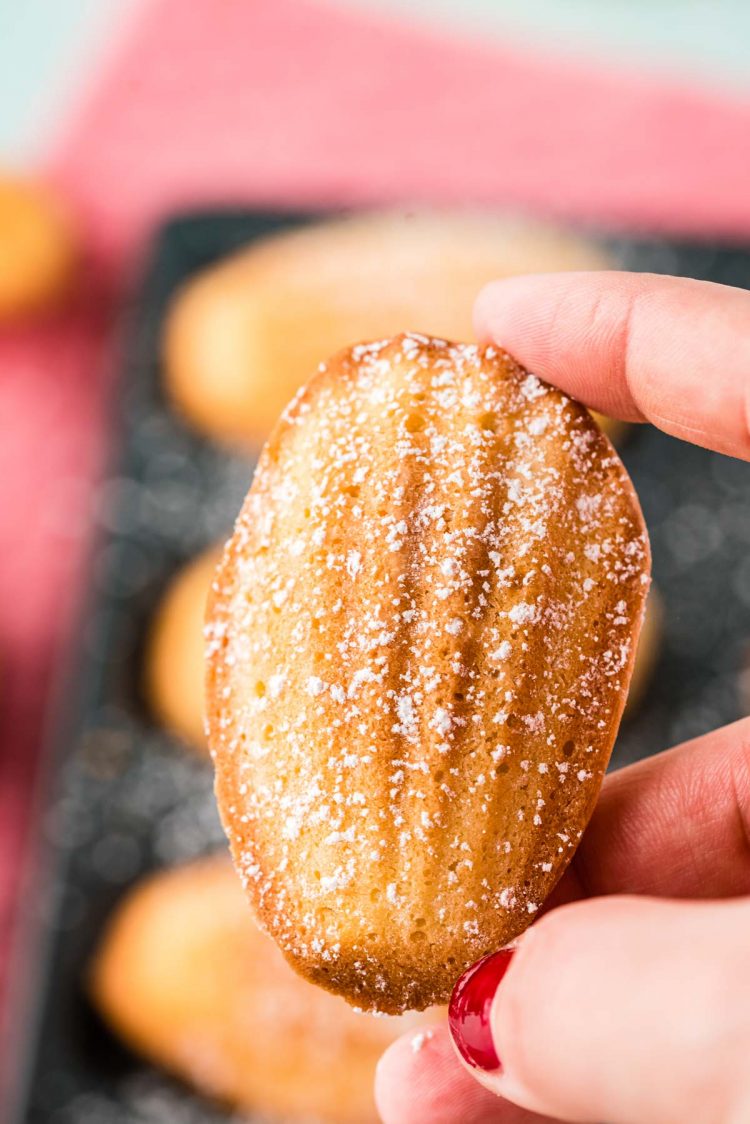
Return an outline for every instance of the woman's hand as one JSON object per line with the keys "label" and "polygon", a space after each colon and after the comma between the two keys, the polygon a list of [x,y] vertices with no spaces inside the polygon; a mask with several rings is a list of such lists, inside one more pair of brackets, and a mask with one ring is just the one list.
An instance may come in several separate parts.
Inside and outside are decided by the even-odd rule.
{"label": "woman's hand", "polygon": [[[461,1023],[467,1007],[454,1001],[456,1035],[481,1044],[500,1061],[490,1072],[462,1060],[445,1026],[415,1047],[409,1035],[392,1045],[380,1062],[376,1082],[377,1103],[385,1124],[526,1124],[547,1119],[615,1124],[746,1124],[750,1117],[750,896],[750,842],[750,720],[745,720],[610,775],[577,853],[543,917],[524,935],[504,977],[505,958],[489,959],[481,969],[480,987],[488,997],[484,1017]],[[480,339],[496,341],[530,370],[601,412],[630,421],[648,420],[668,433],[736,457],[750,459],[750,293],[707,283],[645,275],[598,273],[519,277],[490,284],[477,301],[476,324]]]}

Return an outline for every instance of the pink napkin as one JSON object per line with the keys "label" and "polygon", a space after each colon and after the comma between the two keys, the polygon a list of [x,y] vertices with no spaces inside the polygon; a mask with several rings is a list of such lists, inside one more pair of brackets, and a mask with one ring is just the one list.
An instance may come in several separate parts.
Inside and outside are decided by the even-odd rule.
{"label": "pink napkin", "polygon": [[111,339],[117,296],[126,290],[149,233],[162,216],[177,208],[224,201],[277,207],[364,204],[397,199],[513,205],[616,227],[639,227],[742,237],[750,235],[750,105],[601,66],[591,68],[494,44],[460,41],[303,0],[152,0],[101,74],[62,136],[47,171],[79,219],[89,262],[85,301],[53,324],[0,336],[0,852],[0,966],[23,874],[43,712],[56,650],[58,670],[67,668],[63,640],[83,571],[84,544],[93,504],[92,486],[103,447],[101,417],[109,369],[117,355]]}
{"label": "pink napkin", "polygon": [[616,226],[737,234],[749,232],[750,104],[676,87],[636,74],[527,54],[495,44],[458,41],[330,6],[294,0],[160,0],[152,4],[67,135],[54,163],[55,179],[76,200],[98,249],[110,256],[126,253],[151,223],[169,209],[207,200],[300,204],[365,203],[396,198],[510,204]]}

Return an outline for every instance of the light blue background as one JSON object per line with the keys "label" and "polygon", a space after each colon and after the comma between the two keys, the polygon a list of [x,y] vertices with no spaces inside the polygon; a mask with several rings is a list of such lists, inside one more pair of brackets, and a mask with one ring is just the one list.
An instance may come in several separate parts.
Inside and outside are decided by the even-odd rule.
{"label": "light blue background", "polygon": [[[750,2],[746,0],[339,0],[341,6],[381,9],[418,22],[458,29],[462,33],[533,45],[594,59],[600,63],[624,62],[720,88],[750,92]],[[32,162],[46,147],[58,123],[81,92],[98,59],[145,0],[0,0],[0,162],[22,164]],[[249,3],[271,3],[275,0],[245,0]]]}

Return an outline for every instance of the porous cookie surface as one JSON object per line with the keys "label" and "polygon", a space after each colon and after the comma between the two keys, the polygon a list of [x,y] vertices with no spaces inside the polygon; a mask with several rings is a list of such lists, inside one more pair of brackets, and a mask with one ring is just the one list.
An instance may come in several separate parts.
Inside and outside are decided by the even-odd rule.
{"label": "porous cookie surface", "polygon": [[207,709],[219,804],[236,864],[259,917],[297,970],[360,1006],[392,1012],[445,1001],[458,974],[477,957],[512,940],[528,925],[566,866],[591,812],[620,719],[649,580],[650,554],[640,508],[622,464],[587,412],[495,351],[409,335],[344,351],[324,367],[289,407],[267,446],[209,596]]}

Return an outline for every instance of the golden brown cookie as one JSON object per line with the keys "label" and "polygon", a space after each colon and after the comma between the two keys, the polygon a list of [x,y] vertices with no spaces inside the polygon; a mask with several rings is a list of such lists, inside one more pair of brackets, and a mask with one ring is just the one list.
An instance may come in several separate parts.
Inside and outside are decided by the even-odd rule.
{"label": "golden brown cookie", "polygon": [[660,653],[662,638],[664,611],[662,599],[656,586],[652,584],[648,597],[642,627],[637,646],[633,670],[624,713],[624,717],[628,719],[634,715],[644,698]]}
{"label": "golden brown cookie", "polygon": [[461,211],[419,214],[377,213],[329,221],[262,240],[201,273],[177,295],[168,320],[164,344],[165,374],[168,390],[178,408],[197,428],[220,439],[254,446],[264,441],[285,405],[319,363],[339,349],[361,339],[375,339],[411,330],[459,340],[473,341],[472,306],[481,287],[493,278],[526,272],[608,268],[611,263],[602,250],[581,239],[539,223]]}
{"label": "golden brown cookie", "polygon": [[208,753],[204,725],[204,690],[205,674],[203,629],[207,594],[221,552],[219,547],[212,547],[185,565],[175,576],[158,608],[152,624],[146,649],[144,674],[146,695],[155,714],[165,727],[199,751]]}
{"label": "golden brown cookie", "polygon": [[222,561],[209,599],[207,716],[219,804],[233,856],[258,916],[298,971],[363,1007],[395,1012],[445,1001],[457,976],[471,961],[513,939],[527,926],[567,865],[594,805],[624,705],[649,579],[649,545],[640,509],[626,470],[586,410],[494,350],[410,335],[344,350],[324,367],[287,410],[262,454],[254,482]]}
{"label": "golden brown cookie", "polygon": [[11,320],[54,305],[67,293],[73,278],[77,254],[70,225],[57,201],[42,186],[12,175],[0,174],[0,321]]}
{"label": "golden brown cookie", "polygon": [[630,429],[629,423],[622,421],[618,419],[606,416],[592,410],[591,412],[598,425],[619,450]]}
{"label": "golden brown cookie", "polygon": [[372,1098],[373,1073],[378,1056],[398,1035],[414,1027],[415,1033],[440,1019],[440,1013],[380,1020],[351,1010],[344,1002],[301,980],[284,961],[273,942],[259,932],[250,915],[242,889],[228,860],[223,855],[149,877],[130,893],[113,916],[91,968],[90,988],[95,1002],[111,1025],[139,1052],[207,1094],[239,1109],[262,1112],[276,1119],[362,1124],[377,1119]]}

